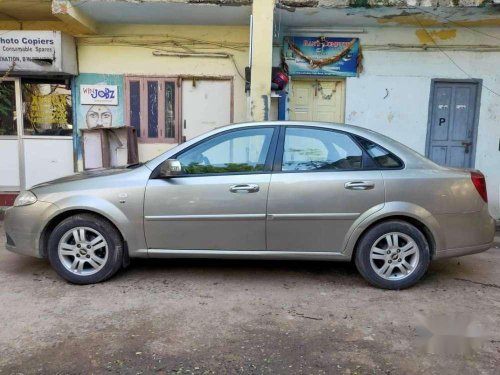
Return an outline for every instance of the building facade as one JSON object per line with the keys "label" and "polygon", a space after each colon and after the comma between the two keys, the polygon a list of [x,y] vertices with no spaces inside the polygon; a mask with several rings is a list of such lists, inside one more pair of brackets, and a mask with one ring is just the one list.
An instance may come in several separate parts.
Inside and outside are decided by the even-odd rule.
{"label": "building facade", "polygon": [[[487,176],[491,215],[500,217],[500,8],[485,2],[455,1],[445,4],[429,1],[390,1],[385,3],[329,0],[309,1],[284,0],[187,1],[150,1],[136,2],[84,0],[78,1],[55,0],[51,3],[29,0],[21,6],[16,2],[1,3],[2,13],[12,16],[0,19],[0,48],[12,48],[0,56],[2,97],[0,117],[0,190],[14,192],[41,182],[83,169],[81,130],[96,127],[132,126],[136,129],[139,145],[139,160],[145,161],[190,138],[224,124],[252,120],[310,120],[344,122],[372,129],[392,137],[443,165],[479,169]],[[36,39],[30,34],[39,29],[60,36],[59,58],[53,60],[43,55],[29,66],[12,61],[23,57],[20,43],[6,43],[7,39]],[[51,73],[46,70],[64,60],[68,64]]]}

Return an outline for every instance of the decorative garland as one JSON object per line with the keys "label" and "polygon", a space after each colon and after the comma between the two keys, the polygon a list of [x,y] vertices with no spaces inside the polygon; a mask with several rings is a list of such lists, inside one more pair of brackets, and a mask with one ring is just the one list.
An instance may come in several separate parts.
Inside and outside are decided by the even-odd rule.
{"label": "decorative garland", "polygon": [[337,86],[337,82],[335,82],[335,86],[334,87],[331,91],[330,94],[326,94],[324,91],[324,89],[321,84],[317,79],[316,81],[316,86],[321,95],[323,100],[329,100],[334,96],[332,95],[336,92]]}

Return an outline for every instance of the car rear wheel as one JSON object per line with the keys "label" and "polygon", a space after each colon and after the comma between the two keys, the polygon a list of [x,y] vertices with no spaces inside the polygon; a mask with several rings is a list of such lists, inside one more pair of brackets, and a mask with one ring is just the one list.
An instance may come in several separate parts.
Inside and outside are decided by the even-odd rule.
{"label": "car rear wheel", "polygon": [[88,214],[78,214],[67,218],[56,226],[50,236],[48,246],[48,255],[50,263],[61,277],[72,283],[79,284],[91,284],[100,282],[109,278],[121,268],[123,254],[123,245],[120,235],[114,226],[106,220],[96,215]]}
{"label": "car rear wheel", "polygon": [[359,243],[355,256],[355,263],[362,276],[371,284],[384,289],[402,289],[412,286],[426,273],[430,260],[430,252],[428,242],[420,230],[407,222],[398,220],[390,220],[371,227],[363,236]]}

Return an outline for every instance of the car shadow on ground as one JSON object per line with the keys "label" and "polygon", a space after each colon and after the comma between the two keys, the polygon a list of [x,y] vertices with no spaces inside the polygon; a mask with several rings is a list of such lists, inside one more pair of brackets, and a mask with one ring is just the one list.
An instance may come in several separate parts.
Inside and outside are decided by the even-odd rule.
{"label": "car shadow on ground", "polygon": [[[244,280],[250,282],[254,280],[263,280],[298,279],[314,281],[330,282],[339,285],[367,285],[358,272],[353,262],[313,261],[273,260],[244,260],[222,259],[132,259],[128,267],[119,271],[112,279],[121,283],[132,282],[149,278],[159,280],[167,275],[175,277],[211,278],[215,279],[222,278],[226,281],[235,280]],[[444,281],[462,279],[477,274],[477,256],[470,257],[443,259],[431,262],[429,270],[419,283],[430,285]],[[0,267],[0,274],[13,276],[17,278],[23,275],[41,275],[51,279],[58,280],[57,276],[47,260],[15,255],[10,253],[4,254]],[[499,251],[494,248],[489,251]]]}
{"label": "car shadow on ground", "polygon": [[[116,281],[124,282],[128,279],[142,278],[146,276],[152,279],[162,278],[167,273],[172,276],[177,276],[181,277],[190,276],[194,278],[215,279],[223,278],[226,282],[243,280],[250,283],[254,280],[280,281],[284,279],[304,282],[308,280],[312,282],[317,281],[331,283],[338,286],[368,286],[357,270],[354,262],[309,261],[249,260],[207,259],[134,259],[128,268],[121,270],[115,277]],[[475,267],[458,259],[443,259],[431,262],[429,269],[420,282],[423,285],[431,286],[434,284],[438,285],[445,281],[451,281],[466,277],[475,273]]]}

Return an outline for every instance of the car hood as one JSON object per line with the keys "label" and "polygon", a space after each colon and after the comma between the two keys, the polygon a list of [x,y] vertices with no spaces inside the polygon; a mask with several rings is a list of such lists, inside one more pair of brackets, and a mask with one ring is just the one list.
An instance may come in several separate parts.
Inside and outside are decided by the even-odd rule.
{"label": "car hood", "polygon": [[121,168],[117,168],[101,169],[89,171],[82,172],[71,175],[53,180],[38,184],[33,186],[30,190],[33,189],[51,186],[56,184],[75,181],[89,179],[103,176],[107,176],[112,175],[129,172],[132,169],[128,169],[125,167]]}

